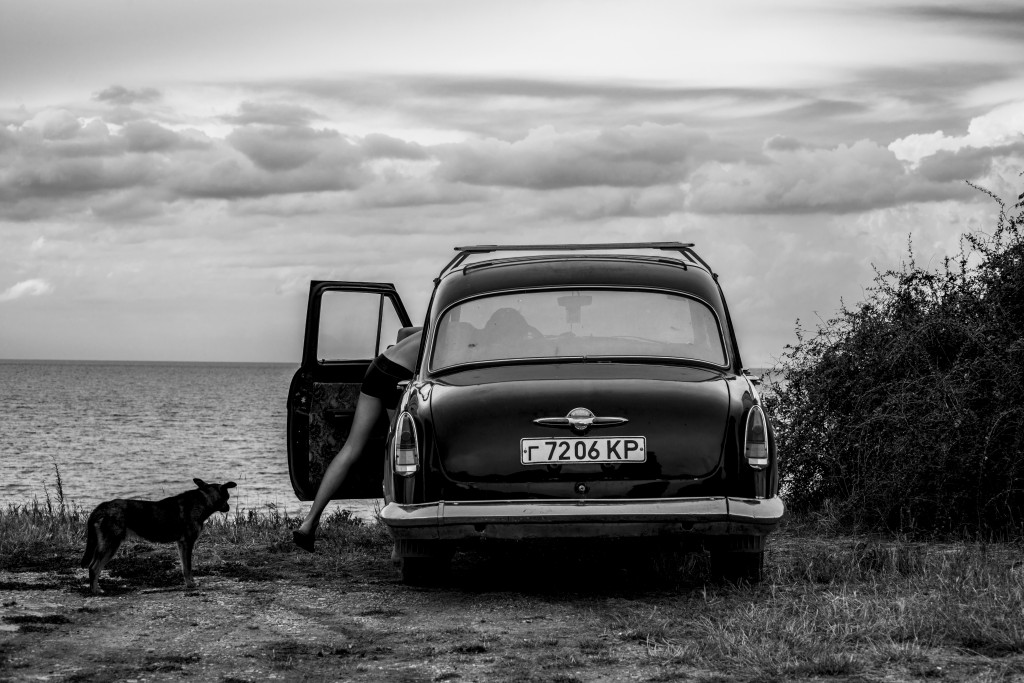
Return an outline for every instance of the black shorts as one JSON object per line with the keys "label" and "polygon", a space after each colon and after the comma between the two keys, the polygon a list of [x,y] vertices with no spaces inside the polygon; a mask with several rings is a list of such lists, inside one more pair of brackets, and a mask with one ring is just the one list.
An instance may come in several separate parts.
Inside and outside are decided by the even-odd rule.
{"label": "black shorts", "polygon": [[398,382],[411,379],[413,372],[380,354],[374,360],[369,367],[363,381],[361,393],[380,399],[386,409],[392,410],[396,408],[403,392],[398,386]]}

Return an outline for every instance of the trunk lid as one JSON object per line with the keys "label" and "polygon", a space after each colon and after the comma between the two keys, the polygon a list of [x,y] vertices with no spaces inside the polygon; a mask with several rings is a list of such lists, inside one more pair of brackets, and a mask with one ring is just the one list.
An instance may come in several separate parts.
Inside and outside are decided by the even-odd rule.
{"label": "trunk lid", "polygon": [[[694,367],[631,363],[563,363],[496,367],[466,370],[443,377],[431,383],[430,398],[434,448],[442,472],[453,484],[493,490],[497,484],[504,495],[572,495],[572,483],[591,481],[590,497],[635,496],[641,482],[693,482],[718,473],[729,416],[729,385],[722,372]],[[522,464],[522,439],[572,440],[581,437],[644,438],[646,462],[577,462]],[[533,421],[542,418],[564,418],[575,408],[586,408],[599,418],[624,418],[625,423],[591,427],[583,435],[568,426],[543,426]],[[666,486],[655,487],[663,496]]]}

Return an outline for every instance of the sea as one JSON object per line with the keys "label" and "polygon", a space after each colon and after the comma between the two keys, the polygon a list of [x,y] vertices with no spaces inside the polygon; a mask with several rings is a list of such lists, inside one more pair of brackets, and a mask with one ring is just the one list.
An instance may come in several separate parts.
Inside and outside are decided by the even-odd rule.
{"label": "sea", "polygon": [[[297,500],[289,480],[286,444],[286,396],[297,364],[0,360],[0,506],[42,503],[76,505],[87,511],[99,503],[116,498],[160,499],[194,487],[193,478],[219,483],[235,481],[231,503],[234,510],[274,510],[294,516],[303,515],[310,505]],[[347,507],[362,517],[371,517],[379,501],[332,503],[332,507]]]}

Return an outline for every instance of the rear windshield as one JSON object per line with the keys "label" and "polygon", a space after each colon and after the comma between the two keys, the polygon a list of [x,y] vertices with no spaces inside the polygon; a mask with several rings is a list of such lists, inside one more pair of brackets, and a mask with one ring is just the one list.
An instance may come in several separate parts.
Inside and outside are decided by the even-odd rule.
{"label": "rear windshield", "polygon": [[433,371],[467,363],[522,359],[617,357],[644,357],[698,360],[718,365],[727,364],[721,331],[716,316],[705,303],[685,296],[660,292],[629,290],[543,290],[483,297],[461,303],[446,311],[436,328],[430,366]]}

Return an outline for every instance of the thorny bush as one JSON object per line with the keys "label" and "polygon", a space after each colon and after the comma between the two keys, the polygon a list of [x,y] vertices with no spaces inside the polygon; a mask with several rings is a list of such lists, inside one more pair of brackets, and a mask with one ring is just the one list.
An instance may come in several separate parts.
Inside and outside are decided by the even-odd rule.
{"label": "thorny bush", "polygon": [[962,235],[959,255],[946,258],[941,268],[932,271],[916,264],[908,247],[908,261],[897,270],[878,272],[865,300],[851,308],[843,305],[838,315],[807,335],[798,324],[796,345],[788,346],[766,387],[766,401],[776,421],[785,497],[793,511],[823,512],[842,527],[907,532],[948,532],[987,536],[1019,536],[1024,527],[1024,337],[1024,193],[1010,211],[993,193],[977,188],[999,203],[1000,211],[994,233]]}

